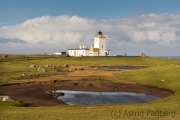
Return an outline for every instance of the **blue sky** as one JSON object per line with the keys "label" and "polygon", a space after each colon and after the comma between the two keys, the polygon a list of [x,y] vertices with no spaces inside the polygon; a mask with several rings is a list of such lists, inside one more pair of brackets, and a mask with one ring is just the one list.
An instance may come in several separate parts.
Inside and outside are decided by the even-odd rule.
{"label": "blue sky", "polygon": [[4,26],[5,25],[14,25],[22,22],[28,19],[30,19],[41,16],[49,15],[51,16],[68,15],[72,16],[75,15],[87,18],[99,20],[104,19],[112,19],[128,17],[137,16],[144,14],[149,14],[151,13],[160,14],[164,13],[177,14],[180,12],[180,1],[178,0],[0,0],[1,4],[0,5],[0,23],[1,23],[0,27]]}
{"label": "blue sky", "polygon": [[[81,42],[89,44],[98,30],[102,30],[108,39],[108,43],[107,47],[112,50],[112,54],[122,54],[126,53],[130,55],[137,55],[141,52],[144,52],[150,55],[180,55],[178,52],[180,43],[178,39],[180,28],[180,24],[178,21],[180,13],[180,0],[0,0],[0,46],[1,48],[0,53],[32,53],[37,52],[41,53],[46,52],[52,53],[56,51],[67,51],[71,47],[77,47]],[[38,32],[33,32],[31,31],[39,29],[44,32],[36,34]],[[55,21],[57,25],[59,29],[54,27]],[[85,23],[83,28],[79,22]],[[43,34],[49,34],[46,39]],[[39,27],[42,25],[47,26],[43,28]],[[31,27],[23,25],[25,24],[31,25]],[[49,29],[49,31],[44,31],[42,29]],[[78,28],[79,24],[83,29]],[[69,23],[74,28],[70,28]],[[58,37],[54,37],[55,32]],[[37,47],[41,43],[41,48]],[[7,46],[12,49],[7,50]],[[128,31],[132,29],[132,33]],[[13,35],[13,31],[17,31]],[[71,43],[67,43],[68,39]],[[59,28],[63,26],[63,29]],[[28,34],[22,37],[22,35]],[[74,38],[74,41],[70,40]],[[138,31],[135,35],[134,33]],[[20,32],[24,31],[24,33]],[[27,47],[20,47],[25,46]]]}

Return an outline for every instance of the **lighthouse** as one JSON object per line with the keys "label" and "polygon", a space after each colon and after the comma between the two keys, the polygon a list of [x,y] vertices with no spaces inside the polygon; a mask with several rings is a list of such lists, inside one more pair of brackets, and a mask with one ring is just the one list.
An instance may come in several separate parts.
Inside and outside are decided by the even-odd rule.
{"label": "lighthouse", "polygon": [[79,48],[69,49],[68,53],[69,53],[70,56],[110,56],[110,50],[106,50],[106,38],[100,30],[94,38],[94,44],[91,44],[91,47],[88,49],[84,43],[84,45],[80,44]]}
{"label": "lighthouse", "polygon": [[96,37],[95,35],[94,42],[94,48],[98,48],[99,50],[98,56],[106,56],[106,37],[102,35],[104,34],[100,31],[99,31],[97,35]]}

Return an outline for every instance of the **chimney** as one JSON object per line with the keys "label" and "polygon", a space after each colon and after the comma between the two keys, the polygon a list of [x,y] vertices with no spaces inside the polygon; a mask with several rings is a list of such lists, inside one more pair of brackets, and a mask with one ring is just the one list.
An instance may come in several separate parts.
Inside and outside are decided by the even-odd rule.
{"label": "chimney", "polygon": [[91,48],[94,48],[94,46],[95,45],[91,44]]}
{"label": "chimney", "polygon": [[83,47],[83,49],[86,49],[86,44],[84,44]]}
{"label": "chimney", "polygon": [[80,44],[79,49],[82,49],[82,44]]}

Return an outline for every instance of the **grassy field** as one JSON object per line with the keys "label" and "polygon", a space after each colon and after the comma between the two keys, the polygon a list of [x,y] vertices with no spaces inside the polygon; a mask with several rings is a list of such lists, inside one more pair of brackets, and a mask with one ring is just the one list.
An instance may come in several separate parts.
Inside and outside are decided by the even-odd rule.
{"label": "grassy field", "polygon": [[[98,79],[98,75],[100,74],[104,80],[108,80],[117,83],[131,83],[148,85],[171,89],[176,92],[174,94],[166,98],[161,99],[153,102],[141,104],[134,104],[112,105],[81,106],[77,106],[61,105],[54,107],[22,107],[22,103],[20,101],[8,102],[0,102],[0,119],[7,120],[31,120],[35,119],[51,120],[72,119],[76,120],[93,119],[101,120],[118,119],[130,119],[134,120],[135,119],[140,120],[138,119],[157,120],[155,119],[164,120],[164,119],[171,120],[180,120],[180,85],[179,81],[180,77],[180,60],[174,59],[169,59],[151,58],[143,59],[139,57],[81,57],[77,58],[71,57],[54,57],[46,55],[8,55],[8,57],[0,57],[0,85],[4,85],[13,84],[32,81],[37,79],[35,78],[48,78],[49,81],[56,78],[57,75],[59,79],[67,79],[85,80],[93,76],[94,79]],[[117,70],[115,71],[108,71],[105,73],[96,73],[92,71],[87,71],[87,75],[81,75],[76,73],[72,71],[63,71],[64,67],[62,66],[67,63],[71,68],[78,67],[82,67],[90,69],[88,66],[99,65],[124,65],[126,66],[133,65],[152,66],[141,70],[123,70],[123,72]],[[35,64],[38,66],[44,66],[47,64],[54,66],[60,65],[62,67],[58,69],[47,68],[45,72],[38,72],[37,68],[29,68],[30,64]],[[22,76],[23,73],[27,74],[27,76]]]}

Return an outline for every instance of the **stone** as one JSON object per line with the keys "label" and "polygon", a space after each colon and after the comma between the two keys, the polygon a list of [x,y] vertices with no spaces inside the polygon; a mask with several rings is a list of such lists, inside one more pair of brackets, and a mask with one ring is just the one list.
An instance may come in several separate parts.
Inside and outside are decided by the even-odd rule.
{"label": "stone", "polygon": [[80,70],[84,70],[84,68],[80,68]]}
{"label": "stone", "polygon": [[64,96],[66,94],[62,92],[57,92],[57,95],[60,96]]}
{"label": "stone", "polygon": [[8,96],[0,96],[0,100],[3,101],[14,101]]}
{"label": "stone", "polygon": [[64,67],[69,67],[69,65],[65,64]]}
{"label": "stone", "polygon": [[53,80],[50,82],[54,83],[58,82],[58,80]]}
{"label": "stone", "polygon": [[38,67],[38,71],[41,72],[46,72],[45,68],[41,67]]}
{"label": "stone", "polygon": [[36,67],[36,65],[35,64],[31,64],[30,67]]}
{"label": "stone", "polygon": [[7,57],[7,55],[2,55],[2,57]]}
{"label": "stone", "polygon": [[24,72],[22,75],[23,77],[27,76]]}
{"label": "stone", "polygon": [[45,67],[49,67],[48,63],[47,65],[46,63]]}
{"label": "stone", "polygon": [[93,86],[90,82],[88,85],[89,86]]}
{"label": "stone", "polygon": [[73,83],[74,86],[79,84],[77,83]]}

